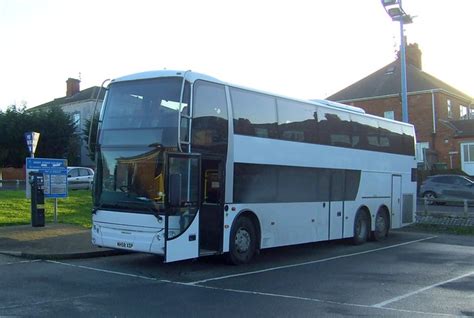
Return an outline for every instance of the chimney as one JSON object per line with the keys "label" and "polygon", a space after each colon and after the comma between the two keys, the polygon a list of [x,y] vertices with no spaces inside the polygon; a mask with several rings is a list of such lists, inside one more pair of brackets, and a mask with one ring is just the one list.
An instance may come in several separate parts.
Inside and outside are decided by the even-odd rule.
{"label": "chimney", "polygon": [[[419,48],[417,43],[407,44],[405,51],[406,49],[406,60],[407,64],[410,64],[414,66],[420,70],[422,70],[422,60],[421,56],[422,54],[421,50]],[[399,59],[400,57],[400,52],[397,52],[397,55]]]}
{"label": "chimney", "polygon": [[67,84],[67,86],[66,97],[70,97],[74,95],[80,91],[80,80],[72,78],[68,78],[66,82]]}

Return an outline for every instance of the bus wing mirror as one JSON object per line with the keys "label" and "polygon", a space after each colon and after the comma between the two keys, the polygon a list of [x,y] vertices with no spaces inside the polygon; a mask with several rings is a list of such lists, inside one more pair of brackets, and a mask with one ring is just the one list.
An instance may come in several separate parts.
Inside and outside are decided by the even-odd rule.
{"label": "bus wing mirror", "polygon": [[171,207],[180,207],[181,205],[181,193],[182,185],[181,174],[170,174],[169,179],[169,203]]}

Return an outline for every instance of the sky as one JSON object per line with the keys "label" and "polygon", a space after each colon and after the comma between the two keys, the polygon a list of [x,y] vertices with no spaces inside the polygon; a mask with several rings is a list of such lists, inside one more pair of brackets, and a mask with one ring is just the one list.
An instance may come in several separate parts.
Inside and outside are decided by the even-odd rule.
{"label": "sky", "polygon": [[[379,0],[136,0],[123,1],[119,0],[0,0],[0,111],[13,104],[31,107],[65,96],[67,77],[81,78],[81,89],[100,85],[106,79],[144,71],[167,69],[188,70],[204,73],[227,82],[301,99],[325,98],[370,74],[394,60],[400,43],[400,25],[390,19]],[[408,43],[417,43],[422,51],[423,70],[469,95],[474,97],[474,44],[472,15],[474,4],[473,0],[403,0],[403,9],[414,17],[414,23],[404,27]]]}

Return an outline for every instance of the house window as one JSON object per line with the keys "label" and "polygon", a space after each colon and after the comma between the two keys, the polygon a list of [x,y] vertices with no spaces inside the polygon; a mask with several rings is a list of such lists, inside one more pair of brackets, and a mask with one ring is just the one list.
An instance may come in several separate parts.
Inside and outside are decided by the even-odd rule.
{"label": "house window", "polygon": [[453,118],[452,107],[451,101],[449,98],[447,101],[447,108],[448,118]]}
{"label": "house window", "polygon": [[469,107],[461,105],[459,106],[460,112],[460,119],[469,119],[469,115],[468,108]]}
{"label": "house window", "polygon": [[463,158],[464,162],[474,162],[474,144],[464,144],[463,147]]}
{"label": "house window", "polygon": [[385,111],[384,114],[384,118],[390,119],[394,120],[395,119],[394,116],[394,112],[393,110],[391,111]]}
{"label": "house window", "polygon": [[425,150],[423,149],[429,149],[429,142],[417,142],[416,147],[416,158],[417,162],[424,162],[425,158]]}

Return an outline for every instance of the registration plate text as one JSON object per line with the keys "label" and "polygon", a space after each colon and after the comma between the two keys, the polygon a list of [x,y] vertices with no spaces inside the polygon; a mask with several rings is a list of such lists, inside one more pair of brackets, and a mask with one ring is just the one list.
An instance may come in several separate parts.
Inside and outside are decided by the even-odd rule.
{"label": "registration plate text", "polygon": [[124,248],[133,248],[133,243],[129,242],[120,242],[120,241],[116,243],[117,247]]}

